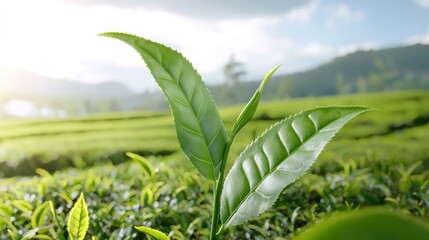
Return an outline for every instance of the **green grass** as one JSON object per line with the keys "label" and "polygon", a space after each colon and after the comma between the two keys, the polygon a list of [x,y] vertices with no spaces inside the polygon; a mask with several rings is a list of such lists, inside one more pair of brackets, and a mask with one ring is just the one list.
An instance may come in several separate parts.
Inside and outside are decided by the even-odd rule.
{"label": "green grass", "polygon": [[[180,150],[176,139],[172,116],[164,112],[136,112],[134,113],[97,115],[85,118],[76,117],[58,120],[20,120],[4,122],[0,122],[0,175],[9,176],[17,174],[30,174],[34,172],[36,166],[41,166],[51,171],[70,166],[91,166],[99,160],[113,158],[115,163],[125,160],[123,153],[127,151],[135,151],[145,155],[167,155]],[[249,123],[237,137],[232,149],[232,156],[237,156],[253,138],[260,134],[264,129],[277,120],[298,112],[302,109],[318,106],[333,105],[364,105],[379,109],[366,114],[349,123],[335,138],[332,144],[328,146],[327,152],[338,149],[335,145],[342,146],[350,144],[361,146],[365,151],[354,146],[355,152],[380,151],[372,146],[374,142],[379,146],[389,148],[400,140],[406,152],[423,150],[423,145],[428,144],[427,123],[429,116],[429,92],[392,92],[384,93],[331,97],[287,100],[261,103],[253,121]],[[242,106],[221,109],[221,116],[229,130],[242,107]],[[75,163],[80,157],[84,157],[84,162],[80,164]],[[418,159],[429,158],[426,152]],[[387,158],[394,155],[388,154]]]}
{"label": "green grass", "polygon": [[[17,177],[0,179],[0,239],[8,239],[7,230],[15,228],[23,235],[34,230],[31,224],[31,216],[36,207],[49,200],[54,203],[60,226],[54,220],[51,214],[47,214],[38,233],[49,235],[56,239],[65,226],[67,215],[80,192],[84,192],[89,209],[90,220],[89,236],[95,235],[100,239],[127,239],[144,238],[141,234],[133,229],[134,224],[153,227],[171,235],[173,239],[207,239],[210,222],[212,195],[211,183],[196,173],[191,164],[179,150],[172,119],[168,113],[155,113],[100,114],[86,118],[70,118],[59,120],[20,120],[0,123],[0,174]],[[280,239],[296,235],[305,226],[335,212],[375,205],[384,205],[391,209],[407,212],[424,219],[429,219],[429,92],[394,92],[389,93],[291,100],[262,103],[253,120],[238,135],[232,149],[230,163],[251,140],[276,120],[297,112],[301,109],[322,105],[365,105],[379,109],[367,113],[352,121],[329,144],[309,173],[286,189],[271,210],[241,226],[232,228],[227,231],[224,239]],[[156,171],[156,179],[152,180],[143,174],[139,167],[124,156],[125,151],[135,151],[148,156]],[[243,106],[222,109],[221,114],[229,130]],[[51,174],[40,172],[43,176],[33,176],[39,166],[50,171],[76,166]],[[18,175],[33,175],[24,177]]]}
{"label": "green grass", "polygon": [[[40,176],[26,177],[17,177],[0,180],[0,239],[8,239],[7,229],[16,228],[23,235],[35,229],[31,225],[31,217],[35,208],[46,201],[53,201],[59,224],[57,224],[51,214],[46,215],[37,233],[58,237],[66,225],[67,216],[80,193],[83,192],[89,209],[90,223],[88,236],[94,235],[101,239],[140,239],[144,237],[132,227],[141,226],[154,227],[170,235],[174,239],[207,239],[211,213],[212,196],[211,183],[202,177],[191,167],[183,164],[184,159],[178,154],[168,157],[149,158],[155,169],[156,175],[154,181],[145,175],[135,162],[126,162],[116,166],[106,163],[84,170],[74,169],[59,171],[52,175],[44,173]],[[358,167],[353,159],[345,159],[332,162],[336,167],[336,171],[328,170],[329,165],[322,163],[301,179],[288,187],[270,210],[241,226],[228,229],[223,239],[282,239],[296,235],[304,227],[331,213],[377,205],[384,205],[393,210],[407,212],[424,219],[429,218],[429,171],[419,161],[409,175],[403,173],[410,168],[394,162],[362,163]],[[145,197],[144,192],[149,192],[150,197]],[[22,204],[29,205],[23,208]]]}

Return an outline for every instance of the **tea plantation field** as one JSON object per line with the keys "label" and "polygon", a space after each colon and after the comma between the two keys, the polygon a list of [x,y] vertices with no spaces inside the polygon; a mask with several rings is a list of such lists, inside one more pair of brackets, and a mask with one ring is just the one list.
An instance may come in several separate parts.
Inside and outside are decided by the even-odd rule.
{"label": "tea plantation field", "polygon": [[[174,239],[206,239],[209,233],[212,198],[212,187],[210,182],[199,176],[190,163],[179,150],[172,119],[168,112],[135,112],[137,113],[98,115],[84,118],[75,117],[58,120],[23,120],[0,122],[0,183],[0,239],[10,239],[9,232],[15,232],[20,236],[40,235],[50,239],[59,239],[66,234],[67,215],[81,191],[85,194],[91,219],[88,235],[103,239],[134,239],[141,236],[132,226],[139,225],[157,228],[168,234]],[[291,100],[262,103],[254,118],[237,137],[232,147],[229,165],[251,140],[276,121],[310,107],[330,105],[362,105],[372,107],[377,110],[363,114],[347,124],[327,147],[309,173],[286,189],[271,210],[242,226],[230,228],[225,235],[225,239],[282,239],[294,236],[305,226],[331,213],[373,205],[383,205],[425,219],[429,219],[429,92],[402,92]],[[154,178],[146,175],[138,165],[124,155],[128,150],[148,157],[156,173]],[[47,201],[53,201],[56,218],[50,212],[43,220],[35,222],[33,215],[37,207]],[[230,129],[242,106],[223,108],[221,114],[226,126]]]}

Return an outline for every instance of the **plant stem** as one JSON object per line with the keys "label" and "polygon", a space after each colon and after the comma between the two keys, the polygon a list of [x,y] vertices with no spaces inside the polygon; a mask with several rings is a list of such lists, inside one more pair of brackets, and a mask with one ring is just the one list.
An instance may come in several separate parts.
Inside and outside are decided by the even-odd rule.
{"label": "plant stem", "polygon": [[218,215],[215,210],[217,207],[218,209],[218,196],[217,198],[218,193],[217,188],[218,190],[219,181],[221,180],[217,180],[214,184],[214,205],[212,215],[212,222],[210,234],[210,240],[216,240],[216,232],[219,219]]}
{"label": "plant stem", "polygon": [[219,221],[220,211],[220,197],[222,192],[224,181],[224,173],[227,160],[231,144],[233,140],[234,136],[232,136],[230,140],[226,143],[223,153],[222,161],[220,170],[220,174],[218,180],[213,184],[215,184],[214,193],[215,193],[214,198],[214,203],[212,219],[212,224],[210,234],[210,240],[216,240],[217,238],[217,230]]}

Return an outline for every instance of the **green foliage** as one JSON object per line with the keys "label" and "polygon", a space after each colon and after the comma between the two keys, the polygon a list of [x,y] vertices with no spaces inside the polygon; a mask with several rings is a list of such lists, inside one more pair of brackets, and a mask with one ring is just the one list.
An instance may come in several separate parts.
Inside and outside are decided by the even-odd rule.
{"label": "green foliage", "polygon": [[149,161],[145,158],[137,154],[129,152],[127,152],[126,155],[137,162],[141,167],[144,173],[152,179],[155,177],[155,172],[152,166]]}
{"label": "green foliage", "polygon": [[261,213],[271,206],[285,187],[300,177],[309,169],[325,146],[344,124],[360,113],[368,110],[367,108],[357,107],[325,107],[305,111],[284,120],[274,125],[248,146],[235,162],[225,181],[224,189],[222,193],[222,203],[221,207],[222,223],[227,227],[240,224]]}
{"label": "green foliage", "polygon": [[163,233],[157,230],[142,226],[139,226],[134,228],[138,230],[141,232],[145,233],[146,235],[149,239],[158,240],[169,240],[170,238]]}
{"label": "green foliage", "polygon": [[[0,122],[0,146],[3,150],[0,154],[0,176],[9,177],[19,175],[34,175],[35,169],[42,168],[50,172],[68,167],[78,167],[75,163],[80,162],[80,168],[110,161],[116,164],[128,160],[124,153],[133,152],[143,156],[166,156],[180,151],[176,140],[172,116],[164,112],[135,112],[133,113],[120,113],[105,115],[95,115],[90,117],[68,118],[53,120],[44,119],[34,120],[19,120]],[[322,154],[327,156],[339,153],[351,156],[361,155],[364,159],[369,151],[380,160],[387,161],[394,159],[402,159],[402,161],[410,161],[410,154],[419,160],[429,159],[429,151],[425,150],[429,142],[427,125],[424,120],[429,114],[429,92],[396,92],[390,93],[355,95],[339,97],[314,98],[260,103],[254,117],[236,137],[230,151],[230,157],[234,158],[257,136],[276,121],[287,117],[303,109],[313,108],[319,105],[354,105],[361,104],[374,107],[380,110],[368,113],[349,123],[347,127],[338,133]],[[228,129],[232,129],[234,122],[243,105],[221,109],[220,113]],[[402,143],[400,147],[396,146],[398,141]],[[271,86],[271,79],[266,86]]]}
{"label": "green foliage", "polygon": [[374,51],[360,51],[337,58],[330,62],[321,66],[304,72],[300,72],[276,77],[272,79],[272,84],[265,90],[270,94],[267,94],[265,99],[276,99],[290,97],[322,96],[349,93],[380,92],[381,91],[397,91],[411,89],[429,89],[429,85],[427,69],[429,68],[429,46],[425,45],[412,45],[414,46],[392,48]]}
{"label": "green foliage", "polygon": [[[33,230],[31,220],[9,202],[19,199],[27,201],[35,209],[46,201],[52,202],[55,215],[47,214],[38,233],[50,236],[54,239],[66,239],[68,235],[66,231],[67,217],[73,204],[68,203],[62,196],[76,200],[83,191],[91,216],[87,236],[95,236],[99,239],[144,239],[144,235],[132,227],[142,225],[157,229],[169,235],[173,239],[208,239],[209,235],[212,202],[211,183],[188,166],[182,163],[187,159],[179,155],[169,157],[147,158],[157,171],[155,183],[147,175],[141,174],[141,169],[137,162],[131,161],[115,166],[107,164],[83,170],[69,169],[56,172],[50,177],[18,177],[0,180],[0,202],[8,206],[4,213],[0,209],[0,239],[11,239],[6,230],[16,228],[16,232],[24,233]],[[413,163],[389,161],[379,161],[375,158],[370,158],[366,161],[361,161],[359,155],[351,156],[338,154],[333,156],[320,156],[318,162],[308,173],[285,189],[271,208],[243,225],[236,226],[225,229],[223,239],[287,239],[300,233],[302,229],[332,213],[371,206],[384,205],[392,211],[408,212],[421,219],[429,219],[429,191],[427,162],[423,162],[413,172],[408,180],[410,187],[408,192],[401,192],[400,187],[401,176],[397,169],[408,169]],[[140,197],[144,188],[150,189],[153,193],[153,202],[145,204]],[[45,186],[46,194],[41,194],[37,188],[41,185]],[[9,220],[10,224],[2,221],[2,216]]]}
{"label": "green foliage", "polygon": [[[324,146],[345,123],[358,114],[368,109],[357,107],[350,107],[346,108],[334,107],[323,109],[311,110],[279,122],[271,127],[244,151],[229,174],[224,188],[224,175],[227,159],[233,139],[240,129],[248,123],[256,111],[264,85],[278,67],[274,68],[266,77],[248,104],[244,109],[234,124],[232,135],[230,139],[226,136],[225,128],[210,93],[199,75],[189,62],[179,53],[169,48],[146,39],[128,34],[118,33],[104,33],[100,35],[118,39],[132,46],[142,57],[160,87],[166,96],[173,114],[177,135],[181,148],[201,174],[211,180],[215,180],[214,187],[214,199],[212,225],[210,233],[210,239],[216,239],[222,232],[223,228],[239,224],[261,213],[273,204],[284,187],[303,175],[317,158]],[[219,217],[222,211],[222,225],[218,229]]]}
{"label": "green foliage", "polygon": [[69,218],[67,224],[67,228],[69,235],[72,240],[83,240],[86,234],[89,224],[89,219],[87,207],[84,197],[85,196],[81,193],[80,197],[79,197],[71,211],[69,215]]}
{"label": "green foliage", "polygon": [[[408,155],[406,161],[394,158],[384,162],[380,156],[389,158],[394,155],[390,149],[375,153],[368,150],[363,152],[361,147],[367,144],[388,144],[379,140],[399,130],[406,130],[404,136],[410,139],[428,139],[419,129],[427,128],[417,117],[424,116],[428,109],[411,98],[399,103],[419,107],[414,113],[398,112],[399,102],[392,104],[390,99],[386,98],[384,104],[391,103],[390,113],[398,115],[406,124],[393,127],[391,118],[364,117],[354,122],[353,128],[346,129],[332,144],[332,148],[315,164],[310,173],[298,180],[299,176],[309,167],[337,129],[331,132],[317,131],[330,121],[340,121],[337,127],[342,126],[348,118],[334,113],[350,110],[350,116],[366,109],[362,108],[332,107],[309,110],[292,117],[288,117],[294,112],[315,103],[304,100],[300,102],[263,104],[256,110],[265,80],[234,124],[236,109],[228,109],[222,112],[228,126],[234,126],[230,140],[224,138],[221,159],[213,176],[218,178],[213,182],[205,181],[180,161],[183,157],[178,154],[172,156],[175,160],[167,161],[171,166],[152,162],[131,154],[137,164],[123,164],[117,167],[109,166],[98,167],[83,171],[74,170],[52,174],[39,169],[37,173],[42,177],[0,180],[0,227],[14,239],[48,235],[55,239],[63,239],[68,236],[61,230],[65,227],[66,213],[79,193],[84,191],[91,205],[91,217],[102,220],[88,223],[88,235],[96,235],[100,239],[111,238],[132,239],[145,235],[134,230],[134,225],[154,226],[174,239],[212,239],[223,236],[227,239],[273,239],[277,237],[292,236],[303,226],[319,219],[330,212],[358,208],[362,206],[386,204],[391,208],[410,212],[418,216],[427,216],[429,205],[425,153],[415,158]],[[244,225],[223,229],[233,224],[223,221],[223,226],[218,220],[220,212],[226,210],[219,205],[222,189],[231,189],[230,176],[241,176],[235,169],[255,163],[257,167],[267,167],[262,160],[249,161],[264,153],[268,149],[275,149],[266,156],[274,157],[276,165],[271,166],[267,157],[269,173],[263,178],[254,177],[255,170],[244,176],[262,186],[265,180],[275,176],[282,165],[294,167],[304,163],[298,173],[280,184],[274,184],[272,199],[257,202],[243,221],[262,213]],[[136,37],[131,37],[144,59],[162,87],[170,89],[166,95],[179,93],[186,97],[191,90],[180,85],[177,69],[171,69],[160,60],[159,56],[169,56],[167,62],[173,62],[172,66],[189,65],[189,74],[195,77],[196,71],[180,54],[159,44]],[[168,139],[171,135],[172,126],[168,124],[169,117],[157,115],[153,118],[147,117],[150,122],[135,124],[141,126],[127,132],[152,132],[153,136],[146,137],[145,143],[154,143],[153,137],[161,128],[163,138]],[[284,119],[269,129],[238,157],[223,187],[224,173],[229,167],[226,157],[234,158],[245,144],[278,120]],[[180,114],[184,107],[171,98],[172,108],[176,123],[187,118]],[[273,137],[275,133],[300,126],[296,133],[288,135],[286,143]],[[39,209],[47,200],[53,216]],[[86,157],[76,156],[75,163],[86,166]],[[187,97],[190,108],[195,110],[199,102]],[[274,204],[275,211],[266,210],[275,200],[280,193],[279,199]],[[244,196],[242,204],[248,207],[249,201]],[[189,132],[177,136],[181,142]],[[198,74],[194,83],[203,84]],[[349,99],[344,97],[340,102],[350,104]],[[318,99],[316,104],[323,104],[327,99]],[[10,213],[18,213],[18,217],[10,219]],[[320,111],[316,118],[311,117],[313,112]],[[130,144],[125,142],[114,141],[114,144]],[[234,138],[236,149],[230,148]],[[249,121],[253,114],[257,120]],[[239,191],[232,199],[242,195]],[[120,35],[129,40],[130,35]],[[126,123],[122,123],[122,129],[127,128]],[[409,143],[417,149],[420,145]],[[167,144],[161,139],[162,148]],[[216,168],[212,160],[210,168]],[[257,188],[249,193],[258,193]],[[315,119],[324,121],[311,123]],[[104,127],[112,128],[108,122]],[[91,144],[99,144],[92,139]],[[202,173],[203,166],[197,169]],[[282,189],[289,184],[288,190]],[[307,153],[312,156],[304,158]],[[249,127],[241,128],[248,123]]]}
{"label": "green foliage", "polygon": [[102,36],[112,37],[123,41],[133,47],[141,56],[167,98],[174,117],[177,136],[182,149],[202,175],[211,180],[215,180],[219,174],[223,151],[227,137],[226,132],[214,101],[210,93],[202,81],[201,77],[193,67],[192,64],[179,53],[169,48],[162,45],[143,38],[127,34],[117,33],[104,33]]}
{"label": "green foliage", "polygon": [[[53,204],[52,201],[49,201],[49,208],[53,217],[53,219],[59,230],[59,239],[64,239],[63,235],[64,237],[62,226],[57,215],[57,213]],[[55,236],[58,234],[52,229],[51,233]],[[52,179],[51,177],[50,179]]]}
{"label": "green foliage", "polygon": [[[389,131],[391,125],[406,125],[425,115],[428,94],[421,92],[400,93],[294,100],[286,102],[262,102],[252,121],[237,135],[232,152],[239,151],[251,140],[253,130],[260,133],[276,119],[285,117],[290,112],[297,111],[298,107],[310,108],[317,103],[322,105],[363,103],[381,109],[362,115],[347,124],[328,145],[308,174],[289,186],[282,194],[271,209],[242,226],[228,228],[224,233],[226,239],[261,239],[288,238],[298,233],[302,227],[318,220],[329,213],[373,205],[385,205],[393,210],[409,212],[424,219],[429,218],[428,158],[429,126],[425,125]],[[52,175],[5,179],[0,180],[0,239],[10,239],[7,229],[17,228],[24,233],[33,229],[28,216],[10,203],[14,200],[27,200],[35,209],[49,199],[53,202],[58,224],[49,213],[45,220],[42,233],[58,239],[67,233],[59,233],[66,224],[65,220],[74,200],[81,191],[85,191],[85,199],[90,203],[95,219],[104,219],[90,222],[89,235],[95,235],[100,239],[118,238],[123,239],[136,239],[139,235],[131,227],[135,225],[143,225],[158,228],[164,232],[179,236],[179,231],[185,239],[206,239],[210,220],[211,197],[209,184],[186,164],[182,155],[178,153],[167,157],[147,157],[155,169],[159,169],[155,179],[163,184],[151,183],[150,178],[143,174],[139,164],[132,162],[115,166],[108,165],[109,156],[99,159],[104,164],[87,170],[74,170],[60,171]],[[168,118],[155,115],[141,118],[141,113],[128,115],[94,116],[91,121],[80,118],[81,125],[72,130],[79,132],[79,127],[96,128],[108,122],[116,129],[121,121],[131,126],[136,121],[128,119],[133,116],[144,125],[158,121],[157,129],[168,128]],[[68,129],[70,123],[66,119],[55,121],[37,120],[31,131],[43,131],[35,128],[52,125]],[[416,162],[422,163],[406,178],[408,187],[403,192],[399,186],[402,178],[401,171],[406,171]],[[237,107],[222,110],[222,117],[232,124],[236,117],[235,113],[241,109]],[[144,205],[140,197],[145,188],[154,192],[154,201]],[[152,140],[143,143],[146,147],[159,141],[166,142],[169,138],[150,134],[144,136]],[[55,149],[65,147],[58,144],[65,135],[57,135],[55,142],[50,143]],[[19,126],[3,128],[0,134],[13,130],[29,131]],[[91,144],[82,137],[74,140],[82,145]],[[47,144],[43,138],[37,138],[36,144]],[[15,217],[8,224],[1,217]],[[367,138],[361,137],[374,133],[385,133]],[[266,112],[272,119],[262,120]],[[188,188],[176,193],[183,185]],[[86,162],[92,159],[88,156],[84,156]],[[201,220],[191,225],[195,219]],[[27,120],[20,124],[31,122]]]}
{"label": "green foliage", "polygon": [[20,238],[19,234],[15,232],[10,229],[8,229],[7,232],[9,233],[9,237],[14,240],[19,240]]}
{"label": "green foliage", "polygon": [[232,138],[249,122],[255,113],[259,104],[262,92],[266,83],[280,66],[277,66],[268,73],[263,80],[260,86],[255,93],[251,99],[241,112],[234,124],[232,132]]}
{"label": "green foliage", "polygon": [[34,211],[32,215],[31,221],[32,225],[33,228],[37,228],[41,226],[45,217],[49,210],[49,202],[46,202],[41,205],[37,207]]}
{"label": "green foliage", "polygon": [[377,240],[381,239],[400,240],[406,239],[415,240],[424,240],[429,238],[429,224],[426,222],[407,215],[389,211],[383,208],[367,208],[367,209],[339,214],[335,214],[328,219],[300,234],[297,238],[292,238],[295,240],[341,240],[345,239],[352,240]]}

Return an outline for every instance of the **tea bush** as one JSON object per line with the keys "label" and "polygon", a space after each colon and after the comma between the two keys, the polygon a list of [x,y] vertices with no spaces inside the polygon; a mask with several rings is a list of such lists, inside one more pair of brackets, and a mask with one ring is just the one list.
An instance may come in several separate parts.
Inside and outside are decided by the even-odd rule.
{"label": "tea bush", "polygon": [[[155,172],[155,178],[146,175],[139,165],[133,162],[128,162],[115,166],[108,164],[84,170],[68,169],[51,175],[43,171],[38,171],[42,176],[1,179],[0,184],[0,239],[9,239],[7,229],[15,228],[22,236],[34,229],[31,223],[31,217],[36,207],[47,201],[53,201],[60,225],[59,228],[49,212],[36,232],[53,237],[60,235],[60,230],[66,236],[66,218],[73,204],[83,191],[88,207],[90,222],[87,236],[96,236],[100,239],[133,239],[144,236],[132,227],[138,224],[156,228],[166,233],[173,239],[206,239],[209,235],[208,229],[211,215],[212,194],[211,183],[200,176],[189,166],[183,164],[184,159],[180,154],[170,157],[149,159]],[[392,209],[408,212],[426,220],[429,216],[429,171],[420,162],[407,166],[399,162],[379,161],[375,163],[368,161],[358,166],[353,159],[337,161],[328,165],[323,164],[326,160],[322,159],[321,164],[285,190],[271,209],[244,225],[230,228],[225,233],[223,239],[280,239],[296,235],[305,226],[335,211],[342,211],[376,205],[386,205]],[[327,170],[334,163],[335,170]]]}

